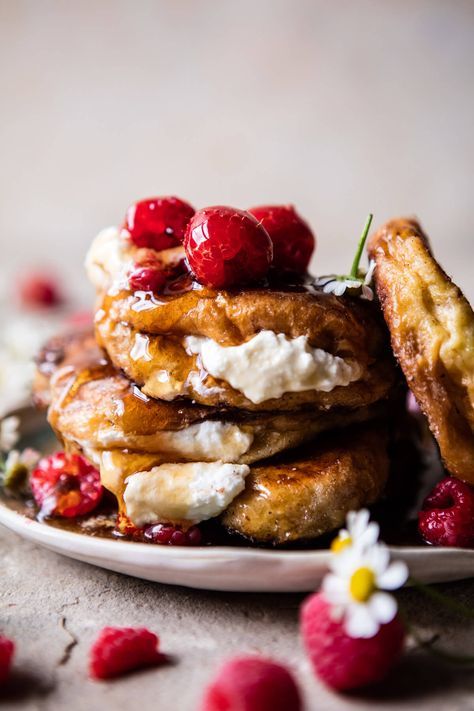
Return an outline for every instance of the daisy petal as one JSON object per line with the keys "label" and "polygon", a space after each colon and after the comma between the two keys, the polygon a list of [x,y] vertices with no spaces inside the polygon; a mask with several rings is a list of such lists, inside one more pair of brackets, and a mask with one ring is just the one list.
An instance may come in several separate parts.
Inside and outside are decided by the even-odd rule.
{"label": "daisy petal", "polygon": [[339,577],[329,572],[323,579],[321,589],[330,603],[338,605],[347,603],[349,600],[349,595],[346,581]]}
{"label": "daisy petal", "polygon": [[377,577],[377,583],[378,587],[389,590],[394,590],[403,586],[408,578],[408,569],[406,565],[403,561],[395,561],[388,566],[385,571],[381,572]]}
{"label": "daisy petal", "polygon": [[393,596],[383,592],[376,592],[371,597],[368,603],[370,611],[373,617],[378,623],[385,624],[393,620],[397,612],[397,602]]}
{"label": "daisy petal", "polygon": [[368,565],[376,574],[378,576],[385,572],[389,564],[390,556],[389,550],[384,544],[380,543],[373,546],[366,552]]}
{"label": "daisy petal", "polygon": [[348,635],[354,638],[368,638],[372,637],[377,633],[379,626],[377,622],[372,615],[368,606],[364,604],[351,604],[347,610],[345,620],[345,630]]}

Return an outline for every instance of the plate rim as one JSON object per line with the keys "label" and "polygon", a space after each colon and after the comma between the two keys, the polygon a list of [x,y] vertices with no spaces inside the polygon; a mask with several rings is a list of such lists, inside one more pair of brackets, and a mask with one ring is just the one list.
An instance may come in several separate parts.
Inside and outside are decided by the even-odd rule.
{"label": "plate rim", "polygon": [[[69,541],[72,543],[80,541],[86,547],[92,547],[113,550],[116,554],[120,549],[134,550],[138,553],[146,553],[150,557],[164,557],[186,559],[209,559],[218,557],[233,558],[252,558],[271,559],[276,561],[290,558],[307,561],[314,558],[320,561],[330,555],[330,549],[308,550],[291,550],[267,549],[233,546],[155,546],[145,543],[120,539],[115,540],[62,529],[31,519],[25,515],[9,507],[5,502],[0,500],[0,524],[20,535],[19,530],[25,532],[29,530],[37,532],[42,539]],[[451,556],[455,554],[474,559],[474,549],[450,547],[388,545],[389,550],[395,552],[401,552],[405,555],[412,555],[422,553],[428,556]]]}

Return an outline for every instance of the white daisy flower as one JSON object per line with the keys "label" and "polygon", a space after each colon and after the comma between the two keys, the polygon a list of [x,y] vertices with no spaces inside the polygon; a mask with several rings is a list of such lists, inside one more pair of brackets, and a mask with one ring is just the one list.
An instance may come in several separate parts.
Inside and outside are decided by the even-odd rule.
{"label": "white daisy flower", "polygon": [[14,416],[10,416],[0,421],[0,451],[7,453],[15,446],[19,438],[19,433],[18,431],[20,422],[18,417]]}
{"label": "white daisy flower", "polygon": [[320,277],[315,280],[315,285],[323,290],[324,293],[332,293],[337,296],[341,296],[347,291],[352,292],[352,295],[358,296],[362,299],[372,301],[374,298],[374,292],[371,285],[375,268],[375,261],[371,260],[367,273],[358,277],[331,275]]}
{"label": "white daisy flower", "polygon": [[331,551],[335,553],[340,552],[349,546],[354,546],[365,549],[377,543],[380,531],[378,523],[370,521],[370,515],[368,509],[362,509],[358,511],[352,511],[347,514],[346,521],[346,528],[341,529],[331,545]]}
{"label": "white daisy flower", "polygon": [[[323,579],[322,589],[329,602],[333,607],[334,618],[343,620],[346,633],[353,638],[369,638],[374,636],[382,625],[393,620],[397,612],[397,603],[394,597],[385,591],[394,590],[404,585],[408,576],[407,566],[401,561],[391,562],[388,548],[383,544],[376,543],[367,547],[348,546],[338,554],[333,556],[330,565],[331,572]],[[357,523],[361,528],[363,523]]]}

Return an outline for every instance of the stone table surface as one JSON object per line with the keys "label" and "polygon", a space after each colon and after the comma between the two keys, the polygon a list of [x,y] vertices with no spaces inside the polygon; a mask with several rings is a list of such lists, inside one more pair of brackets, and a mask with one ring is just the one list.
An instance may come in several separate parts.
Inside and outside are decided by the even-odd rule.
{"label": "stone table surface", "polygon": [[[0,552],[2,563],[0,590],[2,630],[16,640],[18,650],[14,675],[2,699],[1,706],[8,709],[89,711],[97,709],[127,710],[139,706],[141,711],[194,711],[198,706],[203,687],[222,660],[236,653],[263,653],[287,663],[295,672],[304,691],[307,711],[381,709],[424,709],[448,711],[465,711],[474,709],[474,674],[466,668],[454,667],[418,649],[411,643],[403,661],[384,685],[368,694],[346,697],[336,695],[326,690],[312,677],[298,639],[298,610],[304,595],[288,594],[242,594],[207,592],[155,584],[113,573],[57,555],[34,545],[0,528]],[[112,682],[93,682],[87,678],[87,658],[89,647],[103,625],[135,626],[146,625],[159,634],[163,650],[173,657],[168,666],[136,673]],[[444,648],[463,653],[474,652],[474,622],[460,618],[413,590],[405,590],[399,597],[410,621],[427,638],[440,633]],[[438,587],[460,602],[474,606],[474,579]]]}

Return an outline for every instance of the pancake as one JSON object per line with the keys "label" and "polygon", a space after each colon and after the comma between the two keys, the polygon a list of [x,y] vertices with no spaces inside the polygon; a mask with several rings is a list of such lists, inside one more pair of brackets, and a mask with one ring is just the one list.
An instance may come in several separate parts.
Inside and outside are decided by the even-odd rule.
{"label": "pancake", "polygon": [[[367,423],[323,437],[316,443],[258,464],[252,464],[247,474],[243,492],[230,501],[219,519],[228,532],[241,535],[256,543],[280,544],[313,539],[342,525],[349,510],[357,510],[374,502],[381,496],[387,480],[389,468],[387,428],[382,424]],[[160,499],[161,510],[182,512],[182,505],[177,501],[182,495],[179,486],[171,492],[160,468],[161,458],[148,454],[137,454],[116,450],[112,452],[78,449],[99,467],[104,485],[116,495],[120,511],[138,525],[154,522],[152,511],[156,510],[156,498]],[[148,479],[131,501],[126,490],[135,477]],[[194,522],[179,517],[170,521],[185,527]],[[66,449],[78,451],[77,444],[66,442]],[[180,470],[175,468],[172,474],[179,479]],[[137,519],[138,512],[144,512],[145,519]],[[167,487],[165,497],[162,490]]]}
{"label": "pancake", "polygon": [[438,443],[445,466],[452,474],[474,485],[474,313],[461,291],[450,279],[433,257],[427,238],[416,221],[402,218],[388,222],[373,236],[369,245],[369,255],[376,261],[375,278],[376,289],[390,333],[393,351]]}
{"label": "pancake", "polygon": [[60,440],[74,442],[79,448],[101,451],[127,450],[137,454],[152,454],[154,462],[205,461],[219,460],[246,464],[266,458],[286,449],[297,446],[326,430],[369,419],[386,412],[389,402],[351,410],[338,409],[327,413],[316,410],[291,412],[259,413],[204,407],[182,401],[173,403],[148,398],[122,374],[115,370],[89,332],[53,338],[39,356],[34,392],[37,404],[49,407],[48,420]]}
{"label": "pancake", "polygon": [[[149,396],[171,401],[183,397],[211,407],[229,407],[258,412],[267,411],[293,410],[312,407],[325,411],[335,408],[357,408],[367,406],[387,396],[397,380],[397,374],[392,357],[386,353],[363,367],[357,361],[345,359],[328,363],[327,370],[329,383],[324,390],[306,389],[293,392],[284,392],[285,385],[280,386],[278,377],[293,377],[294,369],[282,363],[283,374],[273,372],[271,359],[279,357],[275,354],[278,344],[273,335],[269,336],[270,344],[263,357],[254,348],[255,363],[245,354],[234,354],[242,366],[237,366],[234,384],[245,383],[240,387],[247,388],[248,397],[222,377],[214,377],[207,370],[200,355],[190,353],[181,339],[168,336],[151,335],[134,331],[128,324],[112,321],[103,315],[96,323],[97,340],[104,347],[115,366],[124,371],[129,378],[138,384],[143,392]],[[330,379],[340,366],[346,367],[356,369],[358,379],[348,382],[354,370],[349,370],[349,375],[342,374],[344,384],[332,386]],[[226,375],[232,368],[232,362],[222,367],[218,360],[214,367],[221,368]],[[301,352],[292,357],[307,357],[303,344]],[[217,356],[225,358],[229,355],[224,348]],[[264,398],[267,393],[276,393],[277,397]],[[284,347],[291,347],[291,342],[284,340]],[[286,387],[296,387],[290,381]]]}
{"label": "pancake", "polygon": [[300,540],[309,540],[331,531],[342,525],[348,512],[374,503],[382,495],[388,476],[389,466],[387,429],[382,425],[370,423],[328,435],[295,453],[284,455],[274,460],[253,466],[247,478],[244,492],[235,499],[221,516],[221,522],[230,532],[239,534],[256,542],[279,544]]}
{"label": "pancake", "polygon": [[[91,248],[87,260],[88,274],[97,288],[96,337],[116,367],[123,370],[148,396],[169,400],[185,396],[207,406],[232,407],[256,411],[290,410],[310,406],[326,410],[333,407],[356,407],[368,405],[387,394],[396,378],[385,326],[376,305],[355,297],[339,297],[324,293],[302,278],[296,284],[270,280],[263,287],[231,291],[209,289],[194,282],[189,274],[176,275],[173,270],[184,254],[181,248],[159,252],[134,248],[112,228],[100,234]],[[130,290],[127,276],[133,263],[149,263],[152,254],[154,260],[172,271],[160,294]]]}

